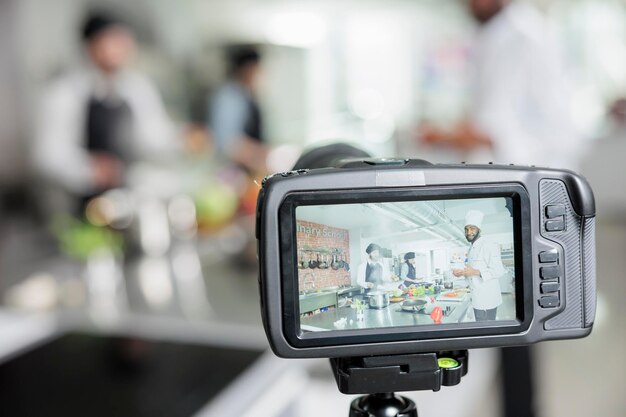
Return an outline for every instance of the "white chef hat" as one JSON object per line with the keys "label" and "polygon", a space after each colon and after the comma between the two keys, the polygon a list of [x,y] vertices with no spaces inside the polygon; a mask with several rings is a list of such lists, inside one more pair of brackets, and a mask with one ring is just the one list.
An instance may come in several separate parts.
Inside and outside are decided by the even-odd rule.
{"label": "white chef hat", "polygon": [[481,211],[475,210],[471,210],[466,213],[465,220],[465,225],[471,225],[475,226],[479,229],[481,229],[484,216],[484,215]]}

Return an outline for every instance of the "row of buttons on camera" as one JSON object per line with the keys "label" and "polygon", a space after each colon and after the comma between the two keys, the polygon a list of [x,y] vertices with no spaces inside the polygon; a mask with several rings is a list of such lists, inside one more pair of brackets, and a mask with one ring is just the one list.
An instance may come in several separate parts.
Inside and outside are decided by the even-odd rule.
{"label": "row of buttons on camera", "polygon": [[[543,281],[540,284],[540,292],[543,294],[539,300],[539,305],[544,308],[555,308],[560,306],[560,299],[559,294],[560,286],[561,268],[559,260],[559,254],[557,249],[546,251],[539,253],[539,262],[542,264],[552,264],[540,267],[540,276]],[[547,232],[557,232],[564,231],[566,227],[565,216],[566,212],[565,205],[561,204],[551,204],[545,206],[545,218],[544,227]]]}
{"label": "row of buttons on camera", "polygon": [[539,262],[543,264],[554,264],[552,265],[541,266],[539,269],[541,279],[545,281],[540,282],[540,290],[541,294],[548,294],[542,296],[539,300],[539,305],[544,308],[550,308],[559,307],[560,303],[559,293],[560,287],[559,279],[561,276],[561,269],[559,263],[559,255],[558,250],[555,249],[539,253]]}
{"label": "row of buttons on camera", "polygon": [[553,205],[547,205],[545,208],[545,212],[546,220],[544,224],[546,231],[551,232],[561,231],[565,230],[565,206],[561,204],[557,204]]}

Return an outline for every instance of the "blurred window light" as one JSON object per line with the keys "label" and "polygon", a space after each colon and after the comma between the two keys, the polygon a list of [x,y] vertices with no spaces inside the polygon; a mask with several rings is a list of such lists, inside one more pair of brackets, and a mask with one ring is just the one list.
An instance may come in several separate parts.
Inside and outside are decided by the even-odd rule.
{"label": "blurred window light", "polygon": [[626,45],[625,45],[615,41],[612,42],[600,43],[602,46],[602,50],[599,54],[599,63],[601,64],[604,71],[611,80],[623,90],[626,86]]}
{"label": "blurred window light", "polygon": [[363,125],[364,139],[371,143],[385,143],[392,139],[395,129],[395,122],[391,116],[385,115],[372,120],[366,120]]}
{"label": "blurred window light", "polygon": [[385,110],[385,105],[383,97],[381,93],[374,89],[360,89],[349,98],[349,105],[352,112],[359,117],[365,120],[372,120],[382,116]]}
{"label": "blurred window light", "polygon": [[578,87],[573,93],[571,103],[571,110],[573,121],[578,130],[590,138],[594,137],[593,132],[599,131],[601,123],[604,119],[605,111],[605,104],[600,94],[593,86]]}
{"label": "blurred window light", "polygon": [[316,45],[322,42],[326,35],[327,29],[326,22],[320,17],[312,13],[298,12],[286,12],[284,13],[279,13],[270,18],[267,24],[266,35],[267,40],[271,43],[279,45],[308,48]]}
{"label": "blurred window light", "polygon": [[413,66],[414,52],[416,46],[412,19],[400,11],[391,10],[375,12],[370,11],[353,13],[346,21],[342,33],[345,65],[342,69],[349,110],[364,120],[371,120],[381,117],[391,116],[395,121],[402,120],[406,122],[412,118],[415,100],[415,93],[412,88],[416,76]]}
{"label": "blurred window light", "polygon": [[626,17],[623,5],[612,2],[592,2],[583,7],[586,13],[573,15],[582,22],[580,27],[588,41],[584,43],[586,59],[591,63],[595,63],[595,70],[602,73],[607,78],[604,82],[610,82],[622,88],[626,87],[623,83],[626,79],[626,25],[623,19]]}
{"label": "blurred window light", "polygon": [[554,1],[548,12],[561,33],[562,40],[567,46],[569,66],[568,71],[571,78],[574,92],[571,106],[575,125],[584,136],[590,139],[601,137],[607,126],[606,105],[618,96],[626,94],[626,6],[623,1],[612,0],[575,2],[560,0]]}

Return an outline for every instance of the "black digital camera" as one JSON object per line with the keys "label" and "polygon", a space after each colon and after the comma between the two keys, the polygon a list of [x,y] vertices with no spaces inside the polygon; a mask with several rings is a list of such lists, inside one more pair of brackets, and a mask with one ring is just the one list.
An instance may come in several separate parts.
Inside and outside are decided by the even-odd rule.
{"label": "black digital camera", "polygon": [[273,350],[280,357],[345,357],[406,354],[461,349],[523,345],[545,340],[585,337],[592,331],[596,302],[595,251],[595,206],[593,193],[585,179],[570,171],[508,165],[431,164],[420,160],[398,159],[350,160],[335,168],[305,169],[279,173],[265,178],[258,200],[256,228],[260,266],[259,280],[264,327]]}

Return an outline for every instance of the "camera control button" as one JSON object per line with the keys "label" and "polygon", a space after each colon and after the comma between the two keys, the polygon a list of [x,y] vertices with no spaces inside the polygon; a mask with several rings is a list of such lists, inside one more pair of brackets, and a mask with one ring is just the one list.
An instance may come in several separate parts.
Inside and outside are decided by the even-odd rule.
{"label": "camera control button", "polygon": [[559,258],[559,254],[557,250],[553,249],[554,250],[544,251],[539,253],[539,262],[542,263],[547,263],[558,262]]}
{"label": "camera control button", "polygon": [[544,308],[552,308],[559,307],[560,303],[560,300],[558,296],[542,296],[539,301],[539,305]]}
{"label": "camera control button", "polygon": [[565,206],[561,204],[556,204],[558,205],[547,205],[545,209],[545,213],[547,218],[555,218],[566,215],[565,209]]}
{"label": "camera control button", "polygon": [[542,282],[540,285],[540,290],[542,294],[550,293],[554,293],[560,290],[560,285],[558,281],[549,281],[547,282]]}
{"label": "camera control button", "polygon": [[565,228],[565,224],[563,216],[560,219],[548,220],[545,223],[545,227],[546,231],[550,232],[557,231],[563,231]]}
{"label": "camera control button", "polygon": [[551,279],[560,277],[560,271],[559,266],[543,266],[545,267],[540,267],[540,275],[542,279]]}

